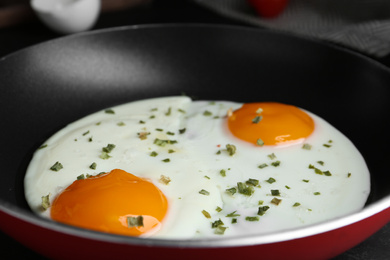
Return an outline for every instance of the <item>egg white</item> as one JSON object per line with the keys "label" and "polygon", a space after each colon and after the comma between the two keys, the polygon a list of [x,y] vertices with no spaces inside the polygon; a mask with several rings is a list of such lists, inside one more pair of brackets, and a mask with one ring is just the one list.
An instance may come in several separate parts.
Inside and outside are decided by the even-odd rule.
{"label": "egg white", "polygon": [[[226,114],[229,109],[238,109],[242,104],[228,101],[193,101],[187,97],[164,97],[133,102],[112,108],[115,114],[111,114],[101,111],[88,116],[68,125],[45,142],[46,147],[36,151],[27,170],[24,182],[26,199],[32,210],[41,216],[49,218],[50,208],[42,212],[41,197],[50,194],[51,201],[81,174],[96,174],[118,168],[151,181],[165,194],[169,201],[169,209],[161,229],[152,235],[161,238],[184,238],[220,237],[240,235],[269,233],[314,224],[358,211],[365,205],[370,189],[370,179],[368,169],[362,156],[353,144],[341,133],[327,122],[312,113],[306,111],[315,121],[315,132],[304,141],[313,147],[309,150],[302,148],[303,143],[286,146],[265,146],[261,147],[239,140],[229,132],[226,123]],[[237,186],[238,182],[245,182],[249,179],[259,180],[261,187],[254,187],[254,192],[250,197],[237,193],[231,195],[225,190]],[[101,149],[108,144],[116,144],[115,149],[109,154],[113,157],[105,160],[100,158]],[[215,228],[211,228],[211,223],[220,219],[226,228],[223,236],[215,233]],[[323,171],[329,170],[333,176],[318,175],[309,167],[310,163]],[[176,143],[159,146],[154,143],[155,138],[166,140],[175,140]],[[257,215],[260,201],[269,208],[263,216]],[[53,173],[49,168],[57,161],[63,165],[63,169]],[[232,157],[226,150],[227,143],[237,147],[236,152]],[[232,224],[232,218],[226,215],[235,211],[239,216],[234,217],[238,223]],[[162,175],[171,180],[167,185],[159,181]],[[275,197],[282,201],[278,206],[270,202]],[[280,196],[272,196],[270,190],[280,190]],[[88,168],[94,161],[97,165],[96,171]],[[247,221],[246,217],[258,217],[259,221]],[[145,140],[140,138],[140,133],[148,133]],[[280,165],[276,167],[271,165],[276,160],[280,161]],[[208,212],[212,218],[206,218],[202,211]],[[277,181],[273,183],[266,182],[271,177]],[[207,190],[208,195],[200,194],[200,190]],[[260,169],[258,166],[264,163],[269,166]],[[153,151],[157,152],[157,157],[149,156]],[[222,176],[221,170],[225,170],[227,176]],[[269,154],[274,154],[277,158],[271,159]],[[324,166],[316,162],[323,161]],[[299,206],[292,206],[298,202]]]}

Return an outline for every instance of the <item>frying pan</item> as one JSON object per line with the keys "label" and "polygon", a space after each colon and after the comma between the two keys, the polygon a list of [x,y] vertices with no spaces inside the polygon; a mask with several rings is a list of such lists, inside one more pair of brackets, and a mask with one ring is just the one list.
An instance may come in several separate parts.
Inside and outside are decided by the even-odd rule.
{"label": "frying pan", "polygon": [[[73,35],[34,46],[0,59],[0,116],[2,124],[0,131],[0,164],[2,168],[0,176],[0,229],[28,247],[49,258],[66,259],[77,256],[99,259],[125,256],[151,258],[157,256],[168,256],[172,259],[193,259],[219,257],[246,257],[268,259],[323,259],[333,257],[360,243],[390,221],[390,177],[388,173],[389,141],[386,125],[390,114],[390,71],[373,60],[347,50],[320,42],[253,28],[226,26],[188,25],[151,25],[116,28]],[[351,139],[364,156],[371,173],[372,191],[365,207],[362,211],[337,219],[308,227],[265,235],[232,238],[191,240],[172,240],[142,239],[102,233],[72,227],[42,219],[31,212],[26,203],[23,191],[23,177],[32,154],[46,138],[69,123],[92,112],[126,102],[147,98],[183,94],[199,99],[218,100],[232,100],[240,102],[275,101],[292,104],[306,109],[324,118]]]}

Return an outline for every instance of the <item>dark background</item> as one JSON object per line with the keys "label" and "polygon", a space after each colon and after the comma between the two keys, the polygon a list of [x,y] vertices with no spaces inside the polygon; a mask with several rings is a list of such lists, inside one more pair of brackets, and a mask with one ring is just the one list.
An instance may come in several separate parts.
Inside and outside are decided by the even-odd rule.
{"label": "dark background", "polygon": [[[137,1],[142,4],[138,4],[126,8],[113,10],[102,13],[93,29],[100,29],[126,25],[173,23],[199,23],[226,24],[244,26],[250,26],[239,22],[216,14],[195,4],[188,0],[156,0],[154,1]],[[16,19],[12,24],[2,27],[0,18],[0,57],[2,57],[32,45],[63,36],[51,31],[36,19],[31,13],[27,12],[25,19]],[[354,248],[335,258],[335,260],[358,260],[362,259],[367,260],[379,260],[390,259],[390,223],[383,228],[367,240]],[[17,259],[17,257],[24,259],[43,259],[39,255],[21,245],[6,235],[0,232],[0,259]],[[5,1],[0,0],[0,10],[12,4],[19,3],[25,3],[28,2],[24,0],[14,1]],[[377,60],[389,67],[390,65],[390,57],[385,57]],[[39,239],[39,233],[36,238]]]}

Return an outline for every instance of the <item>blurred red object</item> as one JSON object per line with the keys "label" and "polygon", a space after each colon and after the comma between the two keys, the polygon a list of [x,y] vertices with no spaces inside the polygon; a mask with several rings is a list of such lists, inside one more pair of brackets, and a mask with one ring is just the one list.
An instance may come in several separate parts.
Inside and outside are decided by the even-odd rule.
{"label": "blurred red object", "polygon": [[267,18],[272,18],[276,17],[283,12],[283,11],[286,7],[289,1],[290,0],[247,0],[247,1],[256,11],[260,16]]}

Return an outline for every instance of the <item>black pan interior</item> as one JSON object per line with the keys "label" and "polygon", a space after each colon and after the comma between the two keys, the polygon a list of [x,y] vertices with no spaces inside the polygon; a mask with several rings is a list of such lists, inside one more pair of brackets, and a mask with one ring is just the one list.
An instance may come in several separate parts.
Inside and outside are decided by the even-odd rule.
{"label": "black pan interior", "polygon": [[390,143],[386,126],[390,116],[390,70],[369,59],[354,53],[313,41],[261,30],[238,27],[192,25],[150,26],[121,28],[70,36],[35,46],[6,57],[0,60],[0,101],[1,136],[0,163],[2,170],[0,174],[0,197],[2,201],[28,209],[24,199],[22,182],[26,168],[34,150],[49,136],[67,124],[83,116],[101,109],[129,101],[153,97],[185,94],[197,99],[222,100],[233,100],[242,102],[261,101],[275,101],[293,104],[313,112],[322,117],[335,126],[353,141],[365,158],[372,174],[372,192],[369,202],[376,201],[390,194],[388,167],[389,149]]}

